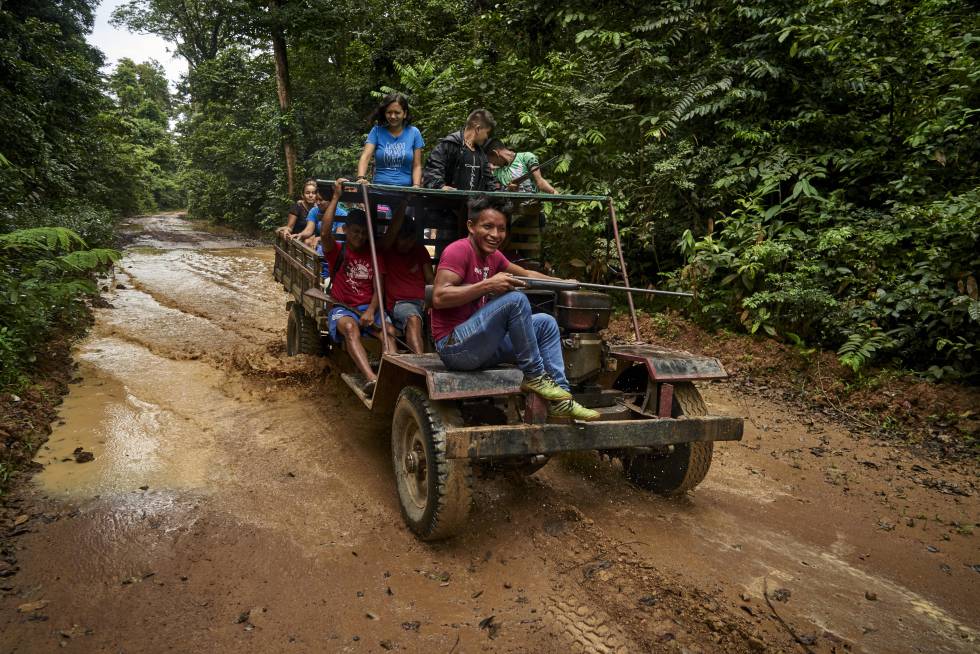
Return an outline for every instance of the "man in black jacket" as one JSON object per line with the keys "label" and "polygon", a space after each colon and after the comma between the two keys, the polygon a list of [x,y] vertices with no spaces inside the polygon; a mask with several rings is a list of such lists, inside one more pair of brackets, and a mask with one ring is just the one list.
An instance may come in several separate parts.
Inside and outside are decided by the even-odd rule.
{"label": "man in black jacket", "polygon": [[470,114],[463,129],[448,135],[442,139],[428,157],[423,173],[423,186],[427,188],[492,191],[496,189],[496,183],[492,174],[487,157],[482,147],[487,141],[495,126],[495,122],[490,112],[484,109],[477,109]]}

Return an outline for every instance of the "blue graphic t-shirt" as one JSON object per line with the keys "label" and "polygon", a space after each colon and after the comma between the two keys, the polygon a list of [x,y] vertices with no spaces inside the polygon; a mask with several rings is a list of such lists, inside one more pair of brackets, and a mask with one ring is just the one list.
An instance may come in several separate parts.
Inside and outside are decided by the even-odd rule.
{"label": "blue graphic t-shirt", "polygon": [[406,186],[412,186],[412,169],[414,150],[424,148],[424,141],[420,132],[416,127],[410,125],[405,127],[397,138],[392,136],[386,127],[375,125],[371,130],[367,138],[367,143],[375,144],[375,171],[373,182],[379,184]]}

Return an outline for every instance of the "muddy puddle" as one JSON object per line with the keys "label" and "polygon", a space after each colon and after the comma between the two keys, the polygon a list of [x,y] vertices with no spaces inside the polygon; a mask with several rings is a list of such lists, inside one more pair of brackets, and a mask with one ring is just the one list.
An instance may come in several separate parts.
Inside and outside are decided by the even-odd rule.
{"label": "muddy puddle", "polygon": [[[747,417],[745,441],[719,445],[709,477],[695,493],[678,501],[661,500],[626,485],[616,464],[590,456],[563,457],[529,479],[480,481],[469,531],[448,543],[422,545],[403,528],[394,490],[385,421],[364,412],[318,358],[283,356],[286,296],[271,278],[272,249],[164,215],[137,219],[129,227],[129,245],[90,335],[77,347],[78,375],[49,441],[36,458],[42,466],[17,535],[4,542],[4,553],[20,570],[0,581],[0,641],[3,652],[75,651],[518,652],[975,652],[978,646],[980,552],[973,530],[979,517],[975,466],[938,466],[885,443],[862,439],[768,400],[716,383],[702,389],[713,411]],[[78,464],[78,447],[93,460]]]}

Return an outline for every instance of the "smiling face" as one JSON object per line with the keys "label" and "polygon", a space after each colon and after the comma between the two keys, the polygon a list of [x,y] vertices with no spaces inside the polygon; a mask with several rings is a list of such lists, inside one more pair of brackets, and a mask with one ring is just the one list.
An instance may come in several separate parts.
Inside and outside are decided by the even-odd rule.
{"label": "smiling face", "polygon": [[467,225],[471,241],[476,247],[479,253],[485,257],[490,255],[497,250],[506,238],[506,216],[496,209],[488,208],[483,210],[477,215],[468,220]]}
{"label": "smiling face", "polygon": [[361,224],[353,224],[349,223],[345,225],[345,234],[348,245],[352,250],[359,251],[367,244],[367,230],[365,225]]}
{"label": "smiling face", "polygon": [[388,128],[392,130],[398,130],[402,128],[407,114],[398,101],[389,104],[385,109],[385,115]]}

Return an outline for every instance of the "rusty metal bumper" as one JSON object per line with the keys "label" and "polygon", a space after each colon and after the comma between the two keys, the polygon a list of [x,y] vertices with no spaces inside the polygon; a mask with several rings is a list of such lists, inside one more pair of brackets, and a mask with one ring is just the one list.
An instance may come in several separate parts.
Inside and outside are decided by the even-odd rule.
{"label": "rusty metal bumper", "polygon": [[596,450],[661,446],[680,443],[702,441],[742,440],[743,422],[740,418],[706,416],[693,418],[580,422],[569,424],[516,424],[453,428],[447,431],[447,458],[469,458],[526,456],[567,451]]}

